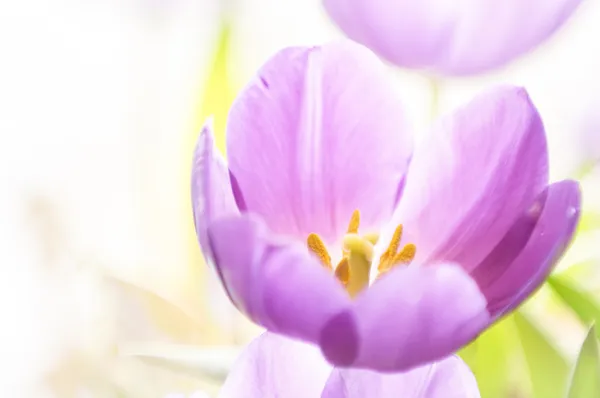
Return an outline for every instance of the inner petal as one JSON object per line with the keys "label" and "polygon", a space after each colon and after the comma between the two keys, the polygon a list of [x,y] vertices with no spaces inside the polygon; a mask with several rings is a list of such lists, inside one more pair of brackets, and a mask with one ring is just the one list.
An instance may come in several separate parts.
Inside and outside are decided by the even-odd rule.
{"label": "inner petal", "polygon": [[[461,265],[467,272],[471,272],[486,258],[520,216],[546,187],[548,180],[548,158],[545,131],[540,116],[524,89],[513,87],[500,87],[482,94],[454,113],[440,120],[422,141],[411,162],[410,170],[403,196],[392,220],[401,220],[407,230],[405,236],[418,244],[417,262],[426,263],[450,261]],[[381,232],[386,239],[393,232],[385,230]]]}
{"label": "inner petal", "polygon": [[329,245],[343,234],[348,215],[357,207],[363,211],[363,224],[373,227],[389,218],[398,198],[398,192],[403,180],[412,151],[412,137],[408,132],[397,93],[390,87],[385,67],[378,58],[367,49],[348,40],[317,47],[296,47],[282,50],[265,64],[232,106],[227,123],[227,154],[238,202],[243,201],[245,210],[259,215],[273,232],[301,239],[314,231]]}

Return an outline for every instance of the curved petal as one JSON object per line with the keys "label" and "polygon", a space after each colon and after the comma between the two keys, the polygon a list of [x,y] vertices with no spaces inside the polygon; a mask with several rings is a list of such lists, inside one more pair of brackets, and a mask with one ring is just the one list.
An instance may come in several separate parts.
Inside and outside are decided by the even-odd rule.
{"label": "curved petal", "polygon": [[[531,211],[524,214],[502,241],[475,271],[472,275],[488,301],[488,308],[494,317],[502,316],[515,308],[543,283],[566,248],[572,237],[579,218],[581,198],[577,182],[566,180],[552,185],[538,200]],[[529,232],[523,240],[524,231]]]}
{"label": "curved petal", "polygon": [[406,132],[401,104],[390,86],[386,69],[379,59],[367,49],[349,40],[312,48],[295,47],[282,50],[267,62],[233,105],[228,119],[227,144],[229,164],[240,190],[245,209],[260,215],[274,232],[303,238],[313,232],[322,236],[328,244],[341,237],[354,210],[360,209],[362,224],[373,227],[389,217],[397,199],[399,187],[403,178],[412,149],[411,138]]}
{"label": "curved petal", "polygon": [[355,369],[335,369],[327,382],[322,398],[399,398],[479,398],[480,396],[476,380],[467,365],[457,356],[451,356],[440,361],[436,362],[401,373],[381,373],[367,370]]}
{"label": "curved petal", "polygon": [[[433,131],[433,136],[423,141],[416,151],[410,167],[402,199],[390,226],[404,225],[403,241],[415,243],[417,248],[417,262],[449,261],[458,263],[470,272],[489,254],[519,217],[545,188],[548,180],[548,164],[545,131],[538,113],[524,89],[512,87],[501,87],[483,94],[449,118],[444,119]],[[380,241],[388,242],[394,230],[386,230]]]}
{"label": "curved petal", "polygon": [[293,242],[285,242],[272,235],[261,222],[248,215],[220,219],[209,226],[209,241],[215,257],[216,268],[225,288],[234,304],[251,319],[271,331],[312,342],[317,342],[324,325],[335,315],[348,309],[350,305],[350,298],[340,283],[311,256],[306,248]]}
{"label": "curved petal", "polygon": [[229,171],[225,162],[215,145],[212,129],[212,120],[208,120],[203,127],[198,139],[193,157],[193,163],[191,179],[191,196],[194,221],[197,237],[203,253],[208,262],[213,262],[213,257],[208,244],[207,228],[210,222],[222,216],[239,213],[233,194],[229,176]]}
{"label": "curved petal", "polygon": [[333,369],[324,359],[318,349],[314,346],[268,332],[263,334],[249,344],[235,364],[224,384],[219,394],[219,398],[261,398],[274,397],[297,398],[319,398],[326,382]]}
{"label": "curved petal", "polygon": [[382,371],[403,371],[447,356],[475,338],[489,322],[489,315],[486,309],[486,301],[474,282],[460,267],[452,265],[413,266],[396,269],[385,275],[364,293],[356,298],[355,308],[332,319],[323,331],[320,344],[326,358],[336,366],[364,368]]}
{"label": "curved petal", "polygon": [[441,74],[462,75],[482,72],[502,65],[532,49],[553,33],[573,12],[582,0],[506,0],[501,2],[474,0],[455,2],[440,0],[323,0],[324,6],[331,17],[350,38],[369,47],[383,57],[399,66],[430,69]]}

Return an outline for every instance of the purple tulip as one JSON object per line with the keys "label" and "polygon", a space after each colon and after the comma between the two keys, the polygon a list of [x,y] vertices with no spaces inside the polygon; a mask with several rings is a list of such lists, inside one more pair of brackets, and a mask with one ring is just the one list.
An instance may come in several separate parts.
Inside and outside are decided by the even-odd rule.
{"label": "purple tulip", "polygon": [[405,126],[403,112],[379,59],[368,49],[349,40],[313,48],[288,48],[278,53],[264,65],[231,108],[227,129],[228,166],[215,148],[209,124],[201,132],[194,157],[192,192],[196,231],[206,259],[213,264],[232,302],[248,317],[269,331],[316,344],[332,365],[386,371],[401,371],[447,357],[517,306],[541,285],[569,243],[578,220],[581,199],[577,182],[563,181],[548,185],[548,164],[545,131],[539,115],[523,88],[501,87],[483,94],[436,125],[412,151],[411,136]]}
{"label": "purple tulip", "polygon": [[323,0],[325,8],[330,16],[349,38],[367,46],[384,58],[399,66],[412,68],[427,69],[442,75],[467,75],[481,72],[501,66],[532,49],[542,42],[561,26],[579,5],[582,0],[468,0],[462,1],[440,0]]}
{"label": "purple tulip", "polygon": [[333,369],[314,346],[267,332],[252,342],[241,355],[229,375],[220,393],[219,398],[258,398],[273,397],[296,398],[443,398],[479,398],[480,396],[475,379],[466,365],[456,356],[451,356],[438,362],[430,364],[401,373],[380,373],[368,370],[356,369]]}

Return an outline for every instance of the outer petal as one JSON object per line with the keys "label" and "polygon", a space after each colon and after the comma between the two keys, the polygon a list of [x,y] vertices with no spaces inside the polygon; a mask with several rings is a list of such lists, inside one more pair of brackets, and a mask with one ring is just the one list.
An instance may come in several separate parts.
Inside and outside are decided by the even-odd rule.
{"label": "outer petal", "polygon": [[254,218],[246,215],[221,219],[209,226],[209,241],[215,257],[216,267],[224,286],[235,305],[251,319],[271,331],[313,342],[317,341],[324,326],[332,317],[348,309],[350,305],[350,298],[340,284],[308,252],[306,248],[295,243],[281,241],[269,233],[265,226]]}
{"label": "outer petal", "polygon": [[555,31],[575,10],[582,0],[515,0],[495,1],[467,0],[456,2],[440,0],[323,0],[326,9],[331,17],[349,37],[369,47],[388,60],[400,66],[431,69],[441,74],[460,75],[480,72],[500,66],[535,47]]}
{"label": "outer petal", "polygon": [[247,347],[232,369],[219,394],[219,398],[266,398],[271,397],[294,398],[319,398],[326,382],[332,370],[331,366],[325,361],[318,349],[314,346],[267,332],[256,339]]}
{"label": "outer petal", "polygon": [[386,274],[356,300],[354,309],[332,319],[324,330],[321,339],[321,346],[325,356],[336,366],[366,368],[381,371],[403,371],[448,356],[477,336],[489,322],[485,299],[474,282],[460,267],[452,265],[440,265],[436,267],[416,266],[400,268]]}
{"label": "outer petal", "polygon": [[458,356],[452,356],[445,359],[402,373],[385,374],[367,370],[351,369],[335,369],[327,382],[322,398],[399,398],[479,398],[480,396],[475,378],[464,362]]}
{"label": "outer petal", "polygon": [[566,248],[572,237],[579,218],[580,203],[581,199],[578,184],[574,181],[563,181],[552,185],[548,189],[538,200],[531,211],[524,214],[490,255],[472,275],[478,283],[488,302],[488,308],[495,318],[506,314],[516,307],[543,283]]}
{"label": "outer petal", "polygon": [[[544,127],[538,113],[523,88],[503,87],[483,94],[449,118],[444,119],[429,138],[422,141],[411,164],[402,200],[393,218],[391,228],[400,223],[404,225],[404,241],[416,243],[418,262],[450,261],[458,263],[470,272],[489,254],[519,217],[546,187],[548,176],[547,152]],[[381,241],[387,243],[393,230],[388,230]]]}
{"label": "outer petal", "polygon": [[410,136],[405,133],[402,107],[390,85],[384,65],[367,49],[348,40],[319,47],[308,48],[300,47],[288,48],[278,53],[263,66],[256,77],[242,93],[231,109],[228,124],[227,148],[230,167],[239,188],[238,203],[248,211],[259,214],[274,232],[305,238],[311,232],[319,233],[329,244],[341,237],[354,210],[361,209],[363,226],[375,226],[391,215],[412,149]]}
{"label": "outer petal", "polygon": [[191,179],[192,206],[196,231],[199,243],[207,261],[213,261],[208,242],[207,230],[209,223],[221,216],[239,213],[233,194],[229,176],[229,172],[225,162],[215,145],[212,129],[212,119],[204,124],[199,136],[193,157],[193,165]]}

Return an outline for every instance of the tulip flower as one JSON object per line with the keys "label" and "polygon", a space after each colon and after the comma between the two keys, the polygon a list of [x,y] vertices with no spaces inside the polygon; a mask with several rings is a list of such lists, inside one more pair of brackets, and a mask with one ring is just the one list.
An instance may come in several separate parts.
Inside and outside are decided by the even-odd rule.
{"label": "tulip flower", "polygon": [[475,74],[499,67],[531,50],[544,41],[562,25],[580,4],[582,0],[512,0],[506,1],[472,0],[457,2],[442,0],[322,0],[325,8],[331,18],[349,38],[367,46],[390,62],[402,67],[426,69],[440,75],[464,75]]}
{"label": "tulip flower", "polygon": [[192,175],[192,197],[197,237],[207,261],[213,265],[234,305],[255,322],[271,332],[317,345],[332,365],[398,373],[449,356],[522,302],[541,285],[569,243],[578,220],[580,201],[578,184],[570,180],[548,183],[548,156],[543,122],[524,88],[500,87],[486,92],[434,125],[429,134],[413,146],[401,104],[380,60],[366,48],[349,40],[312,48],[298,47],[283,49],[268,61],[234,102],[227,122],[227,164],[215,147],[209,122],[201,132],[194,156]]}
{"label": "tulip flower", "polygon": [[252,342],[244,351],[233,368],[219,394],[219,398],[255,398],[274,397],[297,398],[397,398],[480,398],[476,381],[466,364],[457,356],[451,356],[438,362],[419,367],[403,373],[380,373],[368,370],[350,369],[335,369],[329,365],[314,346],[267,332]]}

